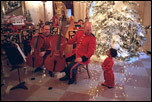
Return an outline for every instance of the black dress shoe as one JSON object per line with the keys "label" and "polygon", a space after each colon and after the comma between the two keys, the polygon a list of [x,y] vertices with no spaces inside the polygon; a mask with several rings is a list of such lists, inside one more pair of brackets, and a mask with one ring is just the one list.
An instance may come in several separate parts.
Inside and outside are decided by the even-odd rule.
{"label": "black dress shoe", "polygon": [[39,67],[35,69],[34,72],[35,73],[43,70],[43,68]]}
{"label": "black dress shoe", "polygon": [[101,85],[107,87],[107,86],[102,83]]}
{"label": "black dress shoe", "polygon": [[107,86],[102,83],[101,85],[106,87],[110,89],[114,87]]}
{"label": "black dress shoe", "polygon": [[74,79],[70,79],[68,83],[69,85],[74,83],[75,82]]}
{"label": "black dress shoe", "polygon": [[109,89],[114,88],[109,86],[108,86]]}
{"label": "black dress shoe", "polygon": [[59,79],[61,81],[65,81],[70,79],[65,75],[65,76]]}
{"label": "black dress shoe", "polygon": [[49,71],[49,73],[50,77],[54,77],[54,73],[51,71]]}
{"label": "black dress shoe", "polygon": [[110,87],[108,86],[103,83],[101,85],[106,87]]}

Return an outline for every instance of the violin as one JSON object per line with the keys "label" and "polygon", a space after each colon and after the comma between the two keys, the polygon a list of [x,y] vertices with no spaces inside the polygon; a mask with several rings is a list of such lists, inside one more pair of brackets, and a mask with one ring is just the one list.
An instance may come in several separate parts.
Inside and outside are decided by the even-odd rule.
{"label": "violin", "polygon": [[59,35],[54,35],[51,40],[50,42],[51,52],[46,58],[46,59],[44,63],[44,67],[48,70],[54,72],[58,72],[62,71],[65,67],[66,64],[64,56],[64,49],[66,48],[67,42],[66,38],[61,35],[62,28],[63,22],[64,21],[62,21]]}

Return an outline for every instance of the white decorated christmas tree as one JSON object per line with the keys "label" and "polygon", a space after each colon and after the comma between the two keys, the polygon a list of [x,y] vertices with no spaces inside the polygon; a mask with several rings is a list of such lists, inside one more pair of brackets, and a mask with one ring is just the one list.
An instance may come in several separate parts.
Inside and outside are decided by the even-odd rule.
{"label": "white decorated christmas tree", "polygon": [[97,39],[97,43],[96,47],[95,56],[99,58],[106,54],[107,50],[111,47],[117,49],[118,53],[118,54],[117,58],[120,60],[129,60],[133,57],[136,56],[138,57],[140,52],[142,52],[142,46],[145,39],[146,32],[145,31],[144,26],[141,25],[141,19],[138,13],[134,8],[133,10],[134,7],[139,6],[136,2],[128,1],[96,1],[90,2],[89,0],[89,10],[92,10],[92,15],[89,17],[93,27],[93,35],[94,33]]}

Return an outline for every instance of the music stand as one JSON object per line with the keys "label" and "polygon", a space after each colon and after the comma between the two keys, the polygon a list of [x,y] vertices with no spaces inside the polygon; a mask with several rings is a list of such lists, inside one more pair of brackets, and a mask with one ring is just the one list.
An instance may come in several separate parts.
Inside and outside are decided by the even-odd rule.
{"label": "music stand", "polygon": [[[25,82],[21,82],[20,75],[19,67],[17,67],[18,73],[19,84],[10,89],[11,90],[18,89],[19,88],[27,90],[28,89],[25,85],[24,86]],[[21,49],[17,43],[16,46],[18,50],[21,54],[25,62],[26,62],[25,58],[25,54],[24,56],[22,51],[21,50]]]}
{"label": "music stand", "polygon": [[20,75],[19,67],[18,69],[17,67],[18,73],[19,84],[10,89],[11,90],[18,89],[19,88],[27,90],[28,89],[25,85],[24,86],[25,82],[21,82]]}

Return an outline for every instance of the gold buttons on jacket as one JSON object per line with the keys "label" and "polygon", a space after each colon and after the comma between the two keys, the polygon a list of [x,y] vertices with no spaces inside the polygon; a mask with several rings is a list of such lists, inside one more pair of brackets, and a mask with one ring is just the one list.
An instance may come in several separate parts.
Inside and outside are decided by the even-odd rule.
{"label": "gold buttons on jacket", "polygon": [[78,50],[80,46],[85,35],[84,34],[80,40],[80,42],[76,49],[76,52]]}

